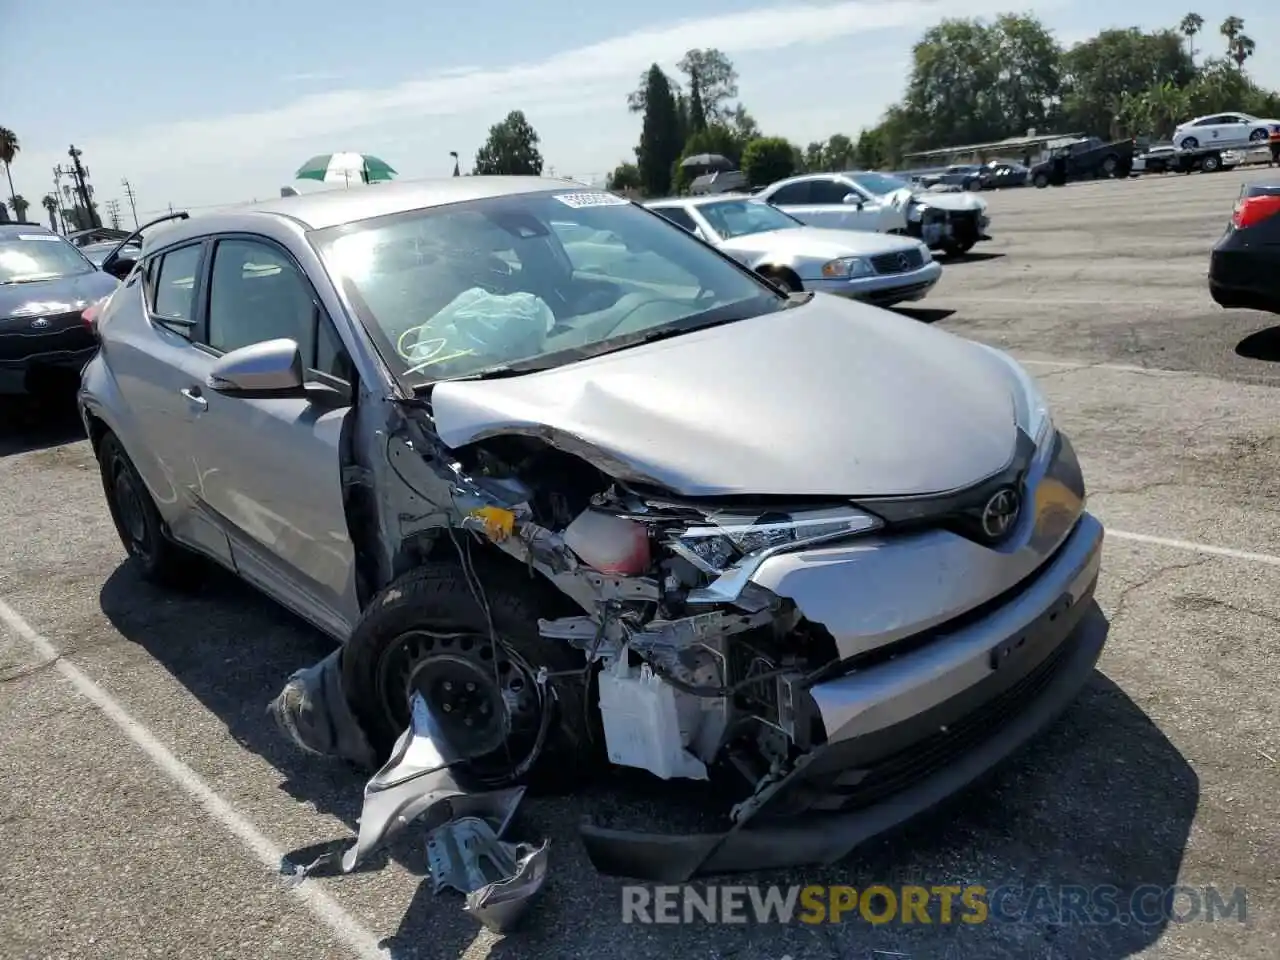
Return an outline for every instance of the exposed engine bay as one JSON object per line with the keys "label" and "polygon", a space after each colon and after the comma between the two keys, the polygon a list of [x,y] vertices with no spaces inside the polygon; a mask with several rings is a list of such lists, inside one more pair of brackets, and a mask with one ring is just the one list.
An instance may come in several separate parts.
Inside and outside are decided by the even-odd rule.
{"label": "exposed engine bay", "polygon": [[582,461],[535,438],[500,437],[474,445],[459,473],[472,479],[477,504],[466,509],[464,527],[477,532],[507,553],[538,569],[583,607],[583,615],[539,621],[541,635],[571,644],[599,669],[599,707],[610,763],[646,770],[661,778],[707,779],[715,769],[746,798],[823,735],[793,686],[835,658],[834,645],[800,617],[793,605],[749,583],[740,558],[767,550],[840,538],[867,528],[864,514],[829,510],[788,514],[679,503],[609,477]]}

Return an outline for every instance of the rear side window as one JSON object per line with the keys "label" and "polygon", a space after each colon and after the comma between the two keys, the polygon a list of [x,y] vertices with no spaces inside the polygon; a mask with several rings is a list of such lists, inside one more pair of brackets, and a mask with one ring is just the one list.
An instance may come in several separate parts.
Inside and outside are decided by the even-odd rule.
{"label": "rear side window", "polygon": [[201,261],[202,247],[199,243],[165,253],[159,259],[158,265],[154,266],[151,274],[154,278],[152,310],[159,316],[192,322],[194,315],[195,289]]}
{"label": "rear side window", "polygon": [[654,208],[654,212],[671,222],[683,228],[691,233],[695,233],[698,227],[687,211],[679,207]]}
{"label": "rear side window", "polygon": [[811,182],[811,192],[809,202],[815,204],[840,204],[849,193],[853,192],[849,186],[841,182],[833,180],[820,180]]}

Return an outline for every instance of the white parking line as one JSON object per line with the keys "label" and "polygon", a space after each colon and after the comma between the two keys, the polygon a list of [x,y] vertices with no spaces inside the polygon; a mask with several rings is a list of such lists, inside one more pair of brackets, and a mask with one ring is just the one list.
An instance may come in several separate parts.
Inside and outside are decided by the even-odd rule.
{"label": "white parking line", "polygon": [[[240,841],[269,871],[278,872],[284,855],[257,827],[239,813],[195,772],[172,753],[144,726],[127,713],[120,703],[75,665],[61,658],[56,648],[4,601],[0,599],[0,620],[15,637],[25,640],[41,658],[48,661],[84,697],[91,702],[180,788],[203,806],[209,815]],[[389,954],[380,947],[377,938],[320,889],[305,881],[289,890],[361,960],[384,960]]]}
{"label": "white parking line", "polygon": [[1174,300],[1096,298],[1046,298],[1033,294],[1021,298],[954,295],[936,294],[934,299],[960,305],[982,305],[989,304],[1012,305],[1026,307],[1033,303],[1037,305],[1124,307],[1150,307],[1161,308],[1176,305],[1183,305],[1186,301]]}
{"label": "white parking line", "polygon": [[1107,527],[1106,536],[1119,539],[1222,557],[1280,567],[1280,556],[1262,553],[1244,551],[1231,548],[1131,532]]}

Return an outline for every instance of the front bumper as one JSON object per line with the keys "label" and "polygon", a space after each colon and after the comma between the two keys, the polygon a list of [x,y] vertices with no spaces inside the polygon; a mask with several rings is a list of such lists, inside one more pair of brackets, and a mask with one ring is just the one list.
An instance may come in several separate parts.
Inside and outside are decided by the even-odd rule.
{"label": "front bumper", "polygon": [[813,684],[797,698],[820,723],[826,741],[800,758],[784,777],[755,795],[726,832],[677,836],[633,833],[588,825],[581,832],[592,862],[603,872],[661,882],[679,882],[710,873],[835,862],[865,840],[920,813],[973,780],[1014,751],[1065,708],[1093,672],[1109,627],[1093,600],[1103,541],[1102,523],[1083,510],[1084,487],[1070,443],[1060,435],[1044,459],[1038,459],[1026,480],[1030,509],[1007,543],[997,548],[982,547],[954,534],[931,531],[895,539],[780,555],[762,565],[752,580],[779,595],[793,598],[806,618],[827,628],[836,646],[840,674]]}
{"label": "front bumper", "polygon": [[53,350],[34,352],[20,358],[0,358],[0,395],[25,394],[31,387],[31,374],[43,371],[55,371],[78,374],[97,352],[97,345],[86,348],[74,350]]}
{"label": "front bumper", "polygon": [[936,261],[930,261],[919,268],[901,273],[879,275],[849,279],[819,279],[802,281],[805,289],[828,293],[847,298],[856,299],[885,306],[895,303],[923,298],[936,284],[941,276],[942,268]]}

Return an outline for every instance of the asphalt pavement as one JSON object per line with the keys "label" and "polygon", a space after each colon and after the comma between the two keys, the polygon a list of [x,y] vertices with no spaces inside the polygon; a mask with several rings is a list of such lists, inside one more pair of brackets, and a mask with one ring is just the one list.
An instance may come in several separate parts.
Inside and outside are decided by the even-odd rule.
{"label": "asphalt pavement", "polygon": [[[621,883],[593,873],[574,835],[579,817],[606,811],[657,823],[670,815],[671,791],[657,788],[634,795],[603,788],[578,798],[526,800],[517,827],[524,836],[551,836],[552,878],[521,931],[502,938],[481,931],[452,894],[432,895],[419,835],[409,830],[370,871],[285,886],[279,861],[352,833],[363,781],[343,768],[298,755],[282,741],[263,710],[290,671],[320,658],[329,643],[252,591],[220,576],[197,596],[166,594],[139,583],[110,526],[94,460],[72,417],[47,412],[28,422],[9,406],[0,411],[0,958],[422,958],[671,956],[744,960],[851,958],[1222,958],[1268,960],[1280,955],[1280,336],[1280,317],[1217,309],[1204,287],[1208,250],[1222,230],[1242,179],[1280,176],[1264,169],[989,194],[994,239],[945,269],[941,284],[910,316],[1008,349],[1029,364],[1082,455],[1092,507],[1109,529],[1098,597],[1111,622],[1110,640],[1095,678],[1063,719],[978,787],[834,867],[721,879],[720,884],[939,885],[1117,887],[1124,902],[1133,890],[1183,887],[1173,917],[1149,923],[1062,923],[1051,908],[980,923],[870,923],[855,913],[842,924],[623,924]],[[1209,887],[1225,900],[1244,889],[1246,917],[1205,918]]]}

